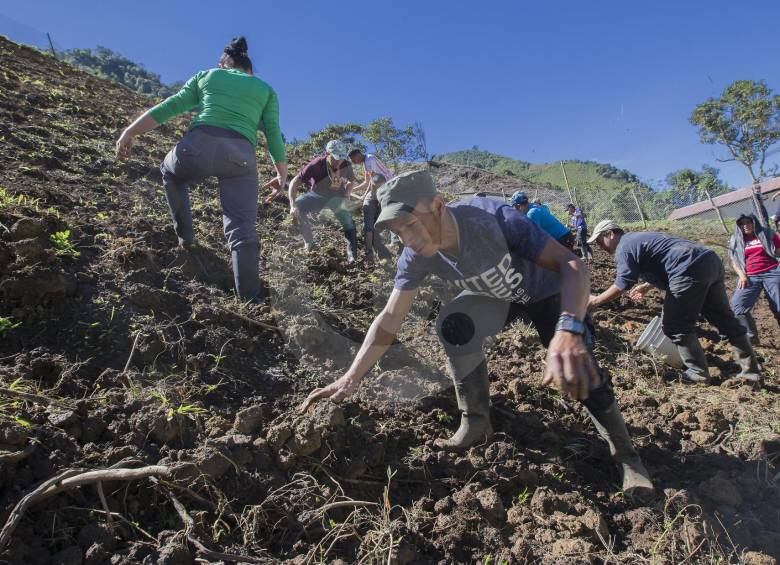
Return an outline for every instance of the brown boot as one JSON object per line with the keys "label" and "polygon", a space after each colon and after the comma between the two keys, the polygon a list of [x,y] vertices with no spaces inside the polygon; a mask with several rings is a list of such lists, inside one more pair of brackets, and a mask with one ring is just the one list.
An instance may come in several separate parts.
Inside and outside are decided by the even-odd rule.
{"label": "brown boot", "polygon": [[612,456],[620,471],[623,492],[630,496],[649,496],[655,491],[648,472],[644,466],[630,439],[624,420],[615,401],[607,409],[599,412],[588,411],[600,435],[607,441]]}
{"label": "brown boot", "polygon": [[448,439],[439,439],[434,442],[438,448],[453,450],[463,450],[489,438],[493,432],[490,420],[490,408],[489,381],[486,363],[483,355],[481,353],[448,360],[449,371],[454,382],[458,406],[461,412],[461,421],[458,429],[453,436]]}

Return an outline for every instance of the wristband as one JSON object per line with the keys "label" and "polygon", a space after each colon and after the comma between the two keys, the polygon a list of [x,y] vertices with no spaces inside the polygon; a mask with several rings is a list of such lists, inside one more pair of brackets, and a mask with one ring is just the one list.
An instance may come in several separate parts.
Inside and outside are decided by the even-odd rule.
{"label": "wristband", "polygon": [[585,326],[583,322],[572,315],[566,314],[561,314],[556,325],[556,331],[564,331],[579,335],[584,335],[585,331]]}

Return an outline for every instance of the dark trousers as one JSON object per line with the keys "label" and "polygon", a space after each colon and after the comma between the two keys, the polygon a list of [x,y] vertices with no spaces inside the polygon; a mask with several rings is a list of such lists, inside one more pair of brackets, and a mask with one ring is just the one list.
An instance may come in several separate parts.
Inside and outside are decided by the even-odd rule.
{"label": "dark trousers", "polygon": [[662,322],[663,332],[676,344],[682,343],[684,336],[693,333],[700,314],[730,340],[745,335],[746,331],[735,316],[730,306],[725,287],[725,276],[722,260],[711,250],[692,263],[683,275],[672,277],[664,301]]}
{"label": "dark trousers", "polygon": [[220,200],[223,214],[223,229],[232,256],[236,289],[241,299],[256,299],[260,291],[259,268],[259,239],[256,231],[258,184],[255,149],[251,142],[242,135],[231,130],[212,126],[199,126],[186,133],[177,145],[168,153],[160,167],[167,200],[179,243],[185,245],[194,243],[195,239],[189,196],[189,185],[215,175],[218,179]]}
{"label": "dark trousers", "polygon": [[[475,366],[484,360],[482,349],[485,339],[498,333],[514,321],[521,318],[532,324],[536,330],[543,345],[547,348],[555,333],[555,327],[560,314],[560,295],[554,295],[536,303],[524,305],[508,302],[495,298],[464,291],[442,308],[437,321],[437,334],[448,356],[455,357],[480,354]],[[591,389],[587,400],[582,403],[593,412],[599,412],[609,407],[615,399],[609,374],[598,367],[602,381],[598,386]],[[592,323],[587,318],[585,342],[592,356],[594,343]],[[593,362],[598,366],[594,357]]]}
{"label": "dark trousers", "polygon": [[780,265],[772,269],[760,274],[748,276],[749,284],[746,288],[735,290],[730,303],[734,313],[748,333],[749,337],[753,338],[756,334],[755,323],[751,313],[763,290],[769,302],[770,309],[780,326]]}
{"label": "dark trousers", "polygon": [[374,226],[381,210],[378,200],[371,200],[363,203],[363,229],[364,235],[373,234],[372,241],[373,250],[377,253],[380,258],[391,258],[392,255],[383,242],[381,234],[374,231]]}

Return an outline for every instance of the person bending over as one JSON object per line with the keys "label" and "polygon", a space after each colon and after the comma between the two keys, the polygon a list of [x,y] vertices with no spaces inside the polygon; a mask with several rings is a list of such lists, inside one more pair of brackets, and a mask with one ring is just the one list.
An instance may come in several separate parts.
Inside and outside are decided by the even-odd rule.
{"label": "person bending over", "polygon": [[615,257],[617,274],[614,284],[601,294],[590,298],[588,308],[597,308],[615,299],[638,283],[641,278],[646,283],[638,286],[632,294],[632,298],[638,299],[652,286],[665,290],[662,320],[663,333],[675,344],[687,368],[683,374],[684,379],[690,382],[709,382],[709,372],[705,354],[699,342],[695,329],[700,314],[729,339],[741,369],[738,377],[750,381],[760,381],[761,377],[755,356],[745,330],[732,312],[725,289],[723,264],[717,254],[703,246],[687,240],[656,232],[641,232],[627,233],[614,221],[606,219],[598,223],[590,240]]}
{"label": "person bending over", "polygon": [[512,207],[493,199],[475,197],[447,204],[438,196],[432,177],[424,170],[401,174],[384,185],[377,194],[382,208],[376,226],[387,225],[406,245],[397,265],[394,288],[382,312],[375,318],[349,370],[331,385],[313,390],[301,407],[305,411],[313,402],[326,397],[338,402],[355,391],[363,377],[391,346],[423,282],[430,273],[439,277],[461,292],[440,310],[435,328],[446,355],[461,415],[460,426],[452,437],[435,442],[439,448],[462,450],[491,436],[489,380],[483,345],[487,337],[494,335],[521,316],[532,322],[548,352],[543,382],[582,402],[611,451],[622,475],[623,490],[629,493],[649,493],[653,488],[649,476],[633,446],[615,399],[609,375],[598,367],[592,352],[594,334],[585,320],[589,281],[585,264]]}
{"label": "person bending over", "polygon": [[[357,184],[352,166],[347,159],[346,146],[339,140],[330,140],[327,145],[325,153],[314,158],[291,180],[289,187],[290,214],[297,218],[306,251],[311,251],[316,247],[309,215],[328,207],[342,226],[347,246],[347,260],[352,263],[357,257],[357,238],[356,229],[351,215],[346,206],[346,200],[353,188]],[[304,184],[309,184],[310,191],[298,197],[298,191]]]}
{"label": "person bending over", "polygon": [[539,203],[529,203],[529,199],[525,193],[521,191],[517,191],[512,196],[510,200],[510,205],[520,212],[526,215],[532,221],[560,243],[572,251],[574,249],[575,239],[570,230],[559,221],[552,215],[547,207]]}

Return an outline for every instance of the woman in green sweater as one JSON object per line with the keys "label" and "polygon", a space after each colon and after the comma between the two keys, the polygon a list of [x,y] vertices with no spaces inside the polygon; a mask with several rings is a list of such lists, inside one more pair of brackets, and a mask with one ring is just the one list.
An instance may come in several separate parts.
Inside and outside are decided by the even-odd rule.
{"label": "woman in green sweater", "polygon": [[217,68],[199,72],[186,83],[179,92],[147,111],[124,130],[116,144],[116,154],[119,159],[127,159],[130,155],[134,137],[153,129],[173,117],[198,107],[198,113],[192,121],[189,130],[175,147],[168,153],[160,167],[168,204],[180,245],[188,249],[196,243],[189,200],[189,184],[213,176],[218,178],[225,236],[231,252],[236,291],[241,300],[257,302],[260,296],[259,261],[259,241],[256,230],[258,187],[256,161],[257,129],[264,130],[271,159],[276,169],[279,185],[284,187],[287,177],[287,165],[284,145],[279,124],[278,96],[269,85],[253,75],[245,38],[241,37],[232,40],[224,50]]}

